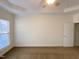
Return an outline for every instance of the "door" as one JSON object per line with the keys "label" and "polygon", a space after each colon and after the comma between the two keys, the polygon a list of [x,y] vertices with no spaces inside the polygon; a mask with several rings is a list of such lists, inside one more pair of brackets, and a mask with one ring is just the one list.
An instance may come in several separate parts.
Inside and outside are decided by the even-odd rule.
{"label": "door", "polygon": [[64,26],[64,47],[70,47],[74,46],[74,41],[73,37],[74,31],[74,27],[73,23],[65,23]]}

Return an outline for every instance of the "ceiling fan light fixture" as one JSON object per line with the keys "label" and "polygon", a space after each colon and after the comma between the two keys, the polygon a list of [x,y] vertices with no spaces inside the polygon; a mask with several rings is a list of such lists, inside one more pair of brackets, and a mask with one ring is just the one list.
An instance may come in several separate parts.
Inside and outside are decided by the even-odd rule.
{"label": "ceiling fan light fixture", "polygon": [[56,0],[46,0],[46,3],[49,5],[54,4]]}

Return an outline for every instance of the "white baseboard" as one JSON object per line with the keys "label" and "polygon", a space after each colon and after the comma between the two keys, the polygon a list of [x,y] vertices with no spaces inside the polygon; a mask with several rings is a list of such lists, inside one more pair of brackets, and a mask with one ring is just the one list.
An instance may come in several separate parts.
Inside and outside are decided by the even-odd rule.
{"label": "white baseboard", "polygon": [[40,43],[42,44],[38,43],[30,43],[28,44],[16,44],[15,47],[63,47],[63,45],[61,44],[51,44],[47,43],[49,44],[45,43]]}

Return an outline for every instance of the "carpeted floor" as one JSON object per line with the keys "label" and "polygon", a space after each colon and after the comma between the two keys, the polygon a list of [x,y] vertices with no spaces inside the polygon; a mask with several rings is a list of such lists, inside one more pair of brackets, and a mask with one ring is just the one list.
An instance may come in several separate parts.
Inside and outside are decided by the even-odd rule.
{"label": "carpeted floor", "polygon": [[79,59],[79,47],[76,47],[72,48],[15,48],[11,50],[11,51],[6,54],[4,59]]}

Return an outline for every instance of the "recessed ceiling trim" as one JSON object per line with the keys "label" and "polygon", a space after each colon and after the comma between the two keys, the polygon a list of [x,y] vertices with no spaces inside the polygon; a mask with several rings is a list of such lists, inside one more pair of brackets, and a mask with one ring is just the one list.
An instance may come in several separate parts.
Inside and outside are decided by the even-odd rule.
{"label": "recessed ceiling trim", "polygon": [[79,10],[79,5],[75,6],[67,8],[64,9],[64,12],[70,12]]}
{"label": "recessed ceiling trim", "polygon": [[24,8],[13,4],[8,1],[7,1],[6,5],[11,8],[18,10],[26,11],[25,10],[27,9]]}
{"label": "recessed ceiling trim", "polygon": [[26,11],[26,9],[22,7],[15,5],[11,3],[7,0],[2,0],[4,1],[0,1],[0,5],[4,8],[14,13],[20,13]]}

